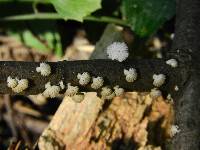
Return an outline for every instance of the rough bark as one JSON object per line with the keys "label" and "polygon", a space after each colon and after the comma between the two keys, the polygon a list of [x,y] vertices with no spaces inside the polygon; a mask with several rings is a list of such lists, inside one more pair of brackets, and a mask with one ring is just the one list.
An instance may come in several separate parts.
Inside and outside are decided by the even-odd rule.
{"label": "rough bark", "polygon": [[200,70],[199,60],[200,54],[199,50],[200,48],[200,44],[199,40],[200,34],[200,1],[198,0],[194,0],[190,1],[186,0],[177,0],[177,14],[174,44],[172,53],[169,54],[172,56],[176,56],[179,60],[184,67],[185,65],[185,70],[183,70],[183,76],[187,81],[184,86],[179,95],[175,96],[175,122],[179,127],[181,131],[173,139],[172,150],[200,150],[200,118],[199,119],[200,113],[200,92],[199,90],[200,86],[200,82],[199,78],[200,74],[199,68]]}
{"label": "rough bark", "polygon": [[[39,63],[31,62],[0,62],[0,89],[1,89],[0,93],[5,93],[14,94],[11,89],[7,87],[7,76],[16,77],[20,79],[24,78],[29,80],[29,88],[20,94],[28,95],[32,94],[38,94],[44,91],[46,83],[50,81],[53,85],[58,85],[61,80],[67,85],[67,83],[72,83],[72,85],[78,85],[78,81],[77,76],[78,73],[89,72],[93,76],[99,76],[103,77],[105,81],[104,85],[108,85],[112,86],[118,85],[123,88],[127,91],[131,91],[135,90],[140,91],[148,91],[153,88],[152,79],[153,74],[157,74],[161,73],[167,75],[166,84],[160,89],[174,91],[174,86],[177,85],[181,88],[184,82],[181,77],[181,71],[184,68],[177,68],[175,69],[166,64],[164,60],[158,59],[147,60],[141,59],[143,60],[130,60],[120,63],[116,61],[104,60],[93,60],[75,61],[49,62],[50,66],[51,66],[52,72],[48,77],[44,77],[40,75],[41,74],[36,72],[36,67],[39,66]],[[138,79],[133,83],[129,83],[125,80],[124,69],[128,69],[133,67],[137,69],[138,75]],[[82,87],[82,91],[93,91],[89,85],[85,87]],[[177,79],[177,76],[180,76],[180,78]]]}

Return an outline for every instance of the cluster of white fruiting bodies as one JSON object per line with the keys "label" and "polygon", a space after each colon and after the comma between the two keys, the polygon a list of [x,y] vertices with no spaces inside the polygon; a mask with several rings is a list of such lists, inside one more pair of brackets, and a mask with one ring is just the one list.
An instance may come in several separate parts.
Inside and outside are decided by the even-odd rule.
{"label": "cluster of white fruiting bodies", "polygon": [[49,76],[51,73],[51,68],[49,64],[45,63],[40,63],[40,66],[36,68],[36,70],[39,74],[40,72],[42,76]]}
{"label": "cluster of white fruiting bodies", "polygon": [[114,88],[115,95],[118,96],[122,95],[124,93],[124,89],[119,87],[117,84]]}
{"label": "cluster of white fruiting bodies", "polygon": [[103,87],[101,91],[101,95],[103,99],[108,99],[108,100],[112,99],[116,96],[119,96],[123,94],[124,93],[124,89],[119,87],[117,84],[113,89],[115,90],[113,91],[112,89],[108,87]]}
{"label": "cluster of white fruiting bodies", "polygon": [[44,96],[47,97],[54,98],[58,96],[60,91],[61,91],[61,87],[56,85],[51,85],[51,83],[49,82],[45,84],[45,91],[43,93]]}
{"label": "cluster of white fruiting bodies", "polygon": [[79,80],[79,84],[83,86],[87,85],[90,81],[91,77],[89,73],[87,72],[83,72],[85,73],[80,74],[82,73],[78,73],[77,77]]}
{"label": "cluster of white fruiting bodies", "polygon": [[163,85],[165,83],[166,77],[164,74],[154,74],[153,77],[153,85],[157,87],[159,87]]}
{"label": "cluster of white fruiting bodies", "polygon": [[28,80],[27,79],[23,79],[13,78],[9,76],[7,79],[7,86],[12,89],[13,92],[18,93],[22,92],[23,91],[28,88]]}
{"label": "cluster of white fruiting bodies", "polygon": [[78,93],[79,89],[78,86],[71,86],[71,83],[68,83],[67,89],[65,93],[66,96],[71,96],[71,97]]}
{"label": "cluster of white fruiting bodies", "polygon": [[98,89],[103,86],[104,81],[102,77],[95,77],[97,78],[93,77],[92,81],[91,88],[96,89]]}
{"label": "cluster of white fruiting bodies", "polygon": [[128,55],[129,55],[128,50],[128,46],[123,42],[115,42],[113,43],[107,47],[107,52],[108,58],[113,59],[111,60],[116,60],[120,62],[121,62],[127,59]]}
{"label": "cluster of white fruiting bodies", "polygon": [[170,132],[172,137],[179,133],[181,130],[180,130],[178,125],[172,125],[171,128]]}
{"label": "cluster of white fruiting bodies", "polygon": [[129,70],[124,69],[124,74],[126,77],[126,81],[129,82],[134,82],[137,78],[137,73],[136,69],[132,68],[129,68]]}
{"label": "cluster of white fruiting bodies", "polygon": [[178,63],[176,59],[170,59],[166,61],[166,64],[170,65],[171,67],[176,68],[178,65]]}
{"label": "cluster of white fruiting bodies", "polygon": [[150,95],[152,98],[156,98],[160,96],[162,96],[162,92],[156,88],[152,89],[151,90]]}

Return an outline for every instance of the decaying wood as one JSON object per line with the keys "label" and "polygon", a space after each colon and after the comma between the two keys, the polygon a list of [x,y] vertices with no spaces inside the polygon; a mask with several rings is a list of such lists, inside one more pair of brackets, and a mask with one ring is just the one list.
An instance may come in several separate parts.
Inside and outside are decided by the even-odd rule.
{"label": "decaying wood", "polygon": [[[167,137],[169,138],[173,112],[171,102],[166,102],[161,96],[157,99],[152,99],[147,93],[139,94],[135,92],[127,93],[123,96],[114,98],[113,100],[107,108],[102,110],[99,106],[104,102],[100,99],[95,97],[95,93],[90,93],[86,94],[86,98],[83,102],[78,104],[72,101],[72,99],[68,97],[65,98],[48,127],[43,133],[39,140],[39,148],[42,150],[44,149],[53,150],[57,148],[71,150],[75,149],[78,150],[111,149],[116,149],[120,148],[125,150],[129,149],[133,149],[137,147],[143,150],[147,149],[152,150],[160,150],[160,146],[150,145],[155,141],[162,145]],[[149,144],[149,136],[159,138],[151,138],[151,142]],[[158,132],[154,133],[155,127]],[[94,107],[94,103],[95,103],[99,105]],[[99,109],[94,110],[95,107]],[[93,105],[93,108],[89,107]]]}
{"label": "decaying wood", "polygon": [[[39,140],[38,144],[40,149],[43,150],[47,149],[52,150],[49,148],[55,149],[53,140],[57,141],[57,147],[69,149],[72,149],[73,147],[78,145],[81,147],[84,147],[84,145],[79,145],[82,142],[87,135],[90,129],[94,123],[99,112],[102,108],[104,101],[97,97],[95,93],[87,93],[86,95],[85,93],[85,98],[82,103],[77,103],[73,101],[70,97],[65,97],[63,101],[57,111],[48,127],[43,133]],[[51,138],[51,141],[46,140],[46,137]]]}

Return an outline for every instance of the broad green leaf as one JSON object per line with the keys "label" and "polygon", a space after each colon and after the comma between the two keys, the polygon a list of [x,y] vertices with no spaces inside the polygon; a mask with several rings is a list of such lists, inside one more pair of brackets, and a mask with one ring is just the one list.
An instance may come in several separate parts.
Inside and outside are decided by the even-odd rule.
{"label": "broad green leaf", "polygon": [[159,29],[163,23],[171,18],[175,13],[175,0],[123,0],[123,14],[127,21],[130,25],[132,30],[137,34],[141,36],[146,36],[150,35]]}
{"label": "broad green leaf", "polygon": [[96,10],[101,8],[101,0],[49,0],[54,6],[56,10],[59,14],[62,17],[66,20],[70,19],[72,20],[83,21],[83,18],[88,15],[95,11]]}

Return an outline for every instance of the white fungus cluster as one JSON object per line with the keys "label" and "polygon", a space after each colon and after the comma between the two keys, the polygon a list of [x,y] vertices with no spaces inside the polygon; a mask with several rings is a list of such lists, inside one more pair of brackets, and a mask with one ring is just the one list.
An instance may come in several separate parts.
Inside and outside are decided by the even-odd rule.
{"label": "white fungus cluster", "polygon": [[16,79],[14,79],[9,76],[7,79],[7,86],[10,88],[15,88],[17,86],[18,82],[18,80]]}
{"label": "white fungus cluster", "polygon": [[119,61],[120,62],[121,62],[127,59],[128,55],[129,55],[128,50],[128,49],[127,45],[123,42],[115,42],[113,43],[107,47],[107,54],[110,59]]}
{"label": "white fungus cluster", "polygon": [[152,98],[156,98],[160,96],[162,96],[162,92],[159,90],[155,88],[153,89],[151,89],[150,95]]}
{"label": "white fungus cluster", "polygon": [[166,77],[164,74],[154,74],[153,77],[153,81],[154,79],[153,84],[154,86],[159,87],[163,85],[165,83]]}
{"label": "white fungus cluster", "polygon": [[40,66],[36,68],[36,71],[41,73],[42,76],[49,76],[51,73],[51,68],[49,64],[45,63],[40,63]]}
{"label": "white fungus cluster", "polygon": [[89,73],[87,72],[86,72],[82,73],[83,74],[78,73],[77,77],[79,80],[79,84],[85,86],[83,85],[87,85],[90,81],[91,78]]}
{"label": "white fungus cluster", "polygon": [[119,87],[117,84],[114,88],[115,95],[118,96],[122,95],[124,93],[124,89]]}
{"label": "white fungus cluster", "polygon": [[72,100],[75,102],[79,103],[83,101],[85,97],[85,95],[81,93],[80,93],[78,94],[77,94],[73,96],[72,95]]}
{"label": "white fungus cluster", "polygon": [[104,99],[108,99],[108,100],[112,99],[116,96],[114,91],[113,93],[111,89],[107,87],[103,87],[101,93],[102,98]]}
{"label": "white fungus cluster", "polygon": [[166,97],[168,102],[173,103],[174,103],[174,101],[170,93],[169,95],[168,93],[167,97]]}
{"label": "white fungus cluster", "polygon": [[179,88],[176,84],[174,88],[175,91],[179,91]]}
{"label": "white fungus cluster", "polygon": [[132,68],[129,68],[129,70],[124,69],[124,74],[126,77],[126,81],[129,82],[134,82],[137,78],[137,74],[136,69]]}
{"label": "white fungus cluster", "polygon": [[45,88],[46,88],[44,92],[43,91],[43,96],[47,97],[54,98],[58,96],[61,89],[60,87],[55,85],[51,86],[50,82],[49,82],[45,84]]}
{"label": "white fungus cluster", "polygon": [[103,86],[104,81],[102,77],[95,77],[97,78],[93,78],[92,81],[91,88],[96,89],[98,89]]}
{"label": "white fungus cluster", "polygon": [[79,89],[78,86],[71,86],[71,83],[68,83],[68,85],[67,89],[65,93],[66,96],[73,96],[77,94]]}
{"label": "white fungus cluster", "polygon": [[59,82],[60,89],[61,87],[62,91],[65,87],[65,86],[62,80]]}
{"label": "white fungus cluster", "polygon": [[171,67],[176,68],[178,65],[178,63],[176,59],[170,59],[166,61],[166,64],[170,65]]}
{"label": "white fungus cluster", "polygon": [[23,91],[28,88],[28,80],[26,79],[20,79],[20,80],[16,78],[14,79],[9,76],[7,79],[7,85],[9,88],[13,88],[12,89],[15,93],[19,93]]}
{"label": "white fungus cluster", "polygon": [[170,133],[171,131],[172,138],[174,136],[181,131],[178,126],[179,125],[172,125],[171,128]]}

